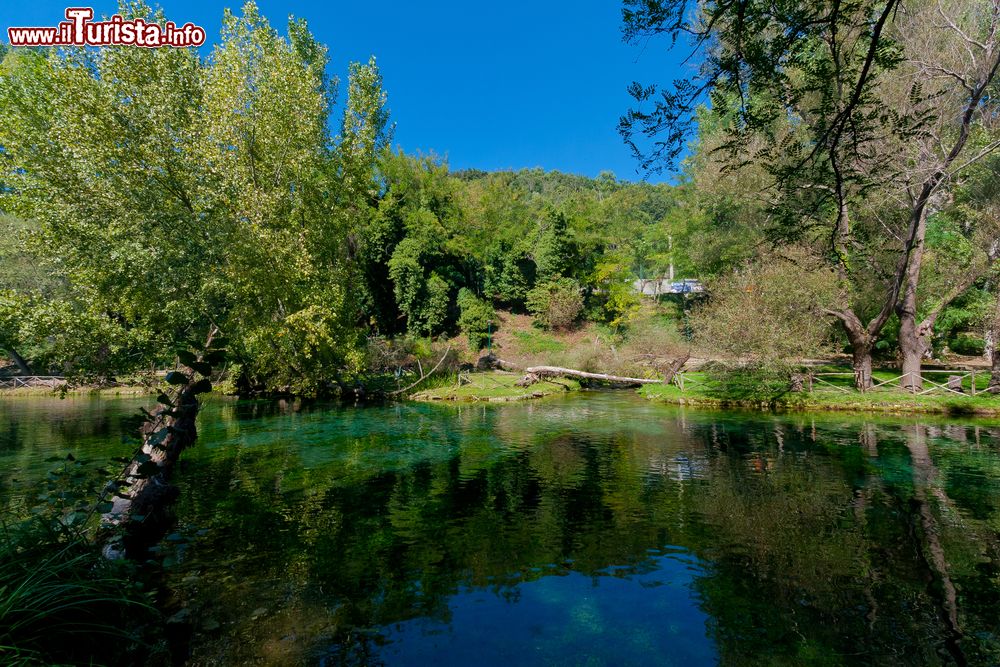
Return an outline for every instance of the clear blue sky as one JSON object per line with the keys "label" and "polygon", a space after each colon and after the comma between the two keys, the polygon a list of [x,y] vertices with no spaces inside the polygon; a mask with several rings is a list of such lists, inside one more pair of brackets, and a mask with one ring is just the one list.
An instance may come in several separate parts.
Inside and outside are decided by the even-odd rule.
{"label": "clear blue sky", "polygon": [[[668,53],[663,42],[651,44],[644,49],[623,44],[620,35],[620,3],[613,0],[507,0],[503,2],[410,1],[258,0],[259,8],[282,33],[289,14],[306,18],[315,36],[329,47],[332,74],[345,83],[348,63],[376,56],[383,75],[396,130],[394,142],[408,152],[434,153],[446,157],[452,168],[496,169],[538,167],[594,176],[609,169],[622,179],[635,180],[637,166],[616,131],[617,119],[631,104],[625,88],[633,80],[664,83],[691,73],[677,63],[687,54],[680,49]],[[115,13],[116,0],[69,0],[65,2],[6,0],[0,18],[3,39],[9,26],[54,25],[63,19],[66,5],[93,7],[97,16]],[[207,29],[210,41],[217,41],[223,7],[239,8],[243,0],[160,0],[168,19],[180,24],[190,21]],[[670,180],[669,173],[650,180]]]}

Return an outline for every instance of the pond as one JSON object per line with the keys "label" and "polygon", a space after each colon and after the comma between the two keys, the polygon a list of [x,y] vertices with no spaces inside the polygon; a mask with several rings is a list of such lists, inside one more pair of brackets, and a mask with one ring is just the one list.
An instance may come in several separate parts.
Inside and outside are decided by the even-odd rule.
{"label": "pond", "polygon": [[[176,479],[182,489],[177,530],[162,547],[172,612],[187,608],[194,625],[189,664],[492,665],[999,664],[1000,653],[1000,422],[828,414],[794,415],[705,411],[651,404],[628,392],[587,392],[529,403],[494,405],[403,404],[360,408],[268,402],[210,402],[201,414],[199,444],[185,454]],[[66,453],[100,462],[129,450],[119,437],[141,400],[16,398],[0,402],[0,500],[17,512],[31,505],[32,484],[52,466],[45,458]]]}

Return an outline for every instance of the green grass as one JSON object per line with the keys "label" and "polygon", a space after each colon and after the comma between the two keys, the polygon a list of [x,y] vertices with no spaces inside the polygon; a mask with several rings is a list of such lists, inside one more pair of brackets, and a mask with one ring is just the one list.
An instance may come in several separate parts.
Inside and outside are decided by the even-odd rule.
{"label": "green grass", "polygon": [[[684,390],[676,385],[645,385],[638,392],[648,399],[665,402],[728,407],[742,407],[799,410],[837,410],[878,412],[1000,415],[1000,395],[981,393],[974,396],[970,395],[971,383],[969,377],[963,382],[966,395],[962,396],[941,390],[928,394],[913,394],[899,390],[896,381],[862,394],[853,389],[853,377],[849,375],[821,378],[834,386],[814,381],[812,392],[790,393],[781,388],[768,390],[759,388],[725,386],[709,377],[705,372],[684,373]],[[888,381],[898,376],[898,371],[874,371],[873,376],[876,382]],[[977,391],[983,391],[988,384],[989,374],[977,373],[976,381]],[[934,373],[924,376],[943,385],[947,375]],[[820,372],[848,372],[849,368],[820,368]]]}
{"label": "green grass", "polygon": [[523,375],[495,372],[462,374],[465,380],[460,386],[457,377],[453,377],[450,383],[422,390],[412,396],[413,400],[430,401],[444,400],[449,401],[511,401],[529,399],[578,390],[581,386],[576,381],[565,379],[558,379],[550,381],[542,381],[528,387],[519,387],[515,385]]}
{"label": "green grass", "polygon": [[519,347],[523,353],[532,354],[536,354],[548,352],[561,352],[566,350],[566,344],[558,340],[554,337],[541,331],[514,331],[513,335]]}
{"label": "green grass", "polygon": [[36,518],[14,525],[0,524],[0,663],[14,665],[67,664],[124,664],[136,658],[134,653],[142,642],[135,628],[158,617],[145,596],[130,578],[126,564],[108,561],[101,555],[98,545],[54,527],[60,523],[50,518]]}

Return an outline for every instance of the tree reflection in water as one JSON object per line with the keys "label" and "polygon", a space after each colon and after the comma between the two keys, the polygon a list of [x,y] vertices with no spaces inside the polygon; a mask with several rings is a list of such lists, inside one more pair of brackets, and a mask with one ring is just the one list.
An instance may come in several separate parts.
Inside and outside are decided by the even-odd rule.
{"label": "tree reflection in water", "polygon": [[654,406],[628,394],[596,393],[523,405],[481,406],[400,406],[348,409],[327,406],[217,405],[204,412],[199,443],[182,471],[181,542],[169,552],[174,607],[189,606],[198,622],[192,647],[194,663],[347,664],[491,663],[544,664],[1000,664],[1000,511],[1000,427],[987,422],[865,417],[723,413]]}

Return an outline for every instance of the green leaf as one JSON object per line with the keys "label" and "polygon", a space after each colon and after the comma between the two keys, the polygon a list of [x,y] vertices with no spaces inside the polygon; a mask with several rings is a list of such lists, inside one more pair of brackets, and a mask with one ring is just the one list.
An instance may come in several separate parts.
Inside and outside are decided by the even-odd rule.
{"label": "green leaf", "polygon": [[212,373],[212,365],[208,363],[200,361],[195,361],[188,365],[194,370],[203,375],[208,376]]}
{"label": "green leaf", "polygon": [[206,362],[214,366],[224,362],[226,355],[226,351],[221,349],[216,349],[205,352],[202,356],[202,361]]}
{"label": "green leaf", "polygon": [[210,380],[206,378],[203,378],[196,383],[191,389],[192,394],[198,394],[207,393],[212,391],[212,384]]}
{"label": "green leaf", "polygon": [[168,429],[162,429],[155,432],[148,437],[147,441],[151,446],[163,449],[162,445],[169,433]]}
{"label": "green leaf", "polygon": [[183,385],[188,383],[190,379],[187,375],[178,371],[170,371],[165,378],[166,382],[171,385]]}
{"label": "green leaf", "polygon": [[141,477],[149,477],[159,473],[161,469],[159,465],[152,461],[148,461],[141,464],[136,471],[136,476]]}

